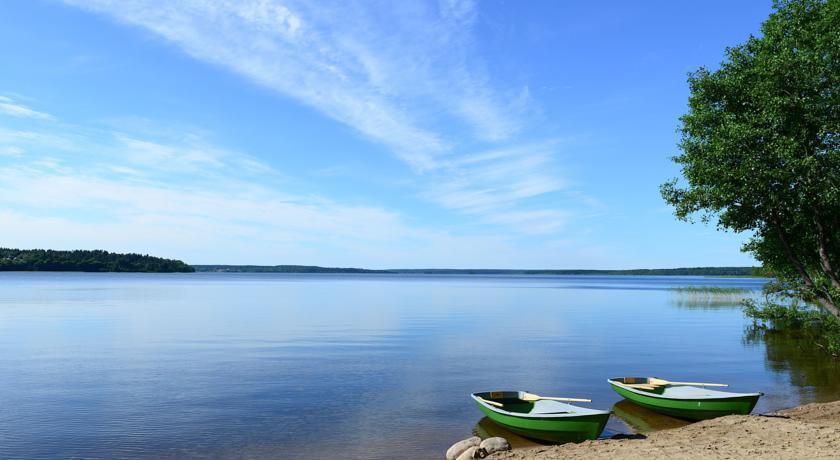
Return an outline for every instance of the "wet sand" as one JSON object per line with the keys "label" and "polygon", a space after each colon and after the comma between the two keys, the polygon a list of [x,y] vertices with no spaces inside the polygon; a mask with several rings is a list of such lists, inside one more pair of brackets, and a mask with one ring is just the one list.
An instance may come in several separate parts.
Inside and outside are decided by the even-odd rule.
{"label": "wet sand", "polygon": [[610,459],[614,458],[635,459],[675,459],[702,458],[723,459],[746,458],[792,458],[827,459],[840,457],[840,400],[835,402],[811,404],[781,411],[771,416],[729,416],[695,423],[682,427],[648,433],[644,439],[615,439],[588,441],[581,443],[527,448],[493,454],[488,459],[561,459],[584,458]]}

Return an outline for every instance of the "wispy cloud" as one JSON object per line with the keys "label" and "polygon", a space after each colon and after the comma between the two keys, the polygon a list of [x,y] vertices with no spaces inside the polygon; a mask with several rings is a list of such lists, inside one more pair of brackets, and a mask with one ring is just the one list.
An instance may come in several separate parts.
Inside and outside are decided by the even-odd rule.
{"label": "wispy cloud", "polygon": [[7,145],[5,146],[0,146],[0,156],[14,157],[22,155],[25,153],[25,150],[19,147],[12,145]]}
{"label": "wispy cloud", "polygon": [[440,129],[440,114],[449,115],[453,121],[470,127],[480,139],[496,141],[506,139],[518,130],[521,121],[508,115],[520,100],[501,97],[478,71],[471,55],[471,28],[477,14],[475,3],[469,1],[443,1],[438,4],[405,2],[276,2],[267,0],[231,2],[211,1],[182,1],[161,6],[158,2],[143,0],[112,1],[108,0],[66,1],[147,29],[176,44],[191,56],[217,64],[296,99],[386,145],[411,164],[421,169],[434,167],[439,156],[453,151],[459,142],[444,129]]}
{"label": "wispy cloud", "polygon": [[[551,266],[557,261],[542,249],[512,246],[510,237],[504,234],[458,235],[428,225],[418,224],[397,211],[375,206],[349,204],[284,188],[275,171],[252,171],[224,166],[225,174],[217,174],[220,164],[231,165],[250,160],[249,156],[214,146],[205,139],[183,143],[164,141],[165,133],[151,139],[138,133],[121,132],[107,136],[102,128],[70,126],[66,130],[89,132],[90,136],[75,136],[58,143],[64,133],[25,131],[32,153],[0,164],[0,241],[7,245],[21,247],[90,248],[145,252],[184,259],[192,263],[300,263],[383,267],[422,266]],[[190,167],[148,167],[149,161],[183,166],[185,160]],[[196,155],[197,143],[204,144],[213,156]],[[90,156],[79,156],[79,151],[92,152]]]}
{"label": "wispy cloud", "polygon": [[54,120],[53,116],[47,113],[34,110],[11,98],[6,96],[0,96],[0,112],[14,117],[27,118],[49,121]]}
{"label": "wispy cloud", "polygon": [[441,174],[424,194],[429,199],[445,207],[481,216],[488,222],[513,227],[525,233],[550,233],[559,229],[571,217],[568,211],[532,207],[523,209],[531,199],[566,190],[568,186],[554,166],[554,155],[562,140],[543,142],[496,149],[477,154],[465,155],[447,165],[445,174]]}
{"label": "wispy cloud", "polygon": [[[561,189],[565,181],[548,147],[534,148],[535,142],[520,140],[529,119],[524,115],[533,103],[527,87],[506,87],[488,77],[473,32],[480,15],[475,1],[447,0],[436,2],[301,1],[245,0],[237,1],[187,0],[162,3],[150,0],[64,0],[70,4],[149,31],[193,57],[217,65],[293,99],[356,130],[407,162],[429,188],[423,195],[449,209],[501,222],[499,212],[524,211],[550,219],[556,214],[545,209],[518,208],[525,200]],[[478,149],[516,151],[509,155],[469,165],[470,156],[463,153]],[[538,228],[557,228],[551,223],[542,223]],[[167,154],[161,151],[147,151],[150,156]]]}
{"label": "wispy cloud", "polygon": [[562,187],[562,182],[539,182],[532,177],[547,168],[548,157],[560,141],[491,150],[469,155],[451,156],[423,177],[433,188],[440,185],[450,192],[426,197],[449,208],[476,215],[491,227],[477,233],[451,230],[449,226],[421,221],[397,208],[346,202],[304,190],[295,190],[284,174],[252,155],[217,145],[206,131],[171,124],[161,127],[148,120],[137,118],[78,124],[60,120],[46,125],[30,117],[18,129],[0,128],[0,240],[6,245],[21,247],[90,248],[146,252],[184,259],[193,263],[293,263],[383,267],[477,267],[488,266],[539,267],[554,266],[563,261],[539,244],[525,244],[503,228],[519,228],[522,233],[549,233],[558,229],[568,217],[561,211],[516,207],[516,203]]}
{"label": "wispy cloud", "polygon": [[[400,94],[397,73],[413,71],[408,67],[396,68],[373,48],[371,41],[379,39],[362,6],[343,2],[321,5],[300,4],[289,6],[270,1],[217,2],[209,1],[186,1],[162,5],[158,2],[139,0],[120,1],[96,0],[81,2],[69,1],[84,8],[104,13],[129,23],[141,26],[176,44],[191,56],[217,64],[298,100],[322,113],[354,128],[364,135],[384,144],[414,166],[422,169],[432,166],[435,156],[448,150],[450,145],[441,135],[421,126],[416,116],[391,95]],[[409,57],[399,59],[408,63]]]}
{"label": "wispy cloud", "polygon": [[150,168],[201,173],[227,171],[231,168],[252,172],[278,174],[272,167],[250,155],[217,147],[205,141],[200,135],[190,134],[182,135],[176,140],[165,143],[144,139],[118,132],[111,133],[118,144],[118,150],[122,152],[125,159],[137,166],[141,167],[145,170]]}
{"label": "wispy cloud", "polygon": [[[328,198],[284,190],[277,171],[248,155],[215,146],[199,135],[188,133],[174,140],[164,132],[153,138],[133,133],[115,132],[103,127],[61,125],[50,127],[50,131],[7,131],[0,138],[0,151],[18,154],[17,147],[2,143],[25,141],[33,154],[0,163],[0,240],[9,245],[61,247],[99,247],[138,251],[160,250],[165,254],[208,261],[202,254],[212,248],[215,256],[243,263],[249,258],[267,263],[290,259],[282,253],[298,254],[313,264],[332,245],[348,248],[391,239],[395,235],[414,238],[422,233],[405,225],[397,213],[372,206],[340,204]],[[304,247],[320,246],[321,250],[305,255]],[[233,250],[217,249],[231,247],[243,251],[242,257]]]}

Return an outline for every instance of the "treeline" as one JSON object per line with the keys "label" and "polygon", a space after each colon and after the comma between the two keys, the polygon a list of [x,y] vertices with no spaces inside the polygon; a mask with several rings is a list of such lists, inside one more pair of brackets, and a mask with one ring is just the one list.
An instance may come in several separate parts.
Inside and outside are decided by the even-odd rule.
{"label": "treeline", "polygon": [[583,269],[525,269],[521,270],[511,269],[406,269],[386,270],[392,273],[421,274],[467,274],[490,275],[494,274],[515,275],[648,275],[671,276],[759,276],[758,269],[754,267],[694,267],[690,268],[656,269],[597,270]]}
{"label": "treeline", "polygon": [[259,266],[255,265],[193,265],[197,272],[245,272],[268,273],[367,273],[390,274],[420,274],[441,275],[445,274],[468,275],[639,275],[680,276],[761,276],[759,269],[754,267],[704,267],[661,269],[601,270],[567,269],[535,269],[527,270],[505,269],[397,269],[375,270],[356,268],[340,268],[313,266],[291,265]]}
{"label": "treeline", "polygon": [[294,265],[279,265],[271,266],[249,265],[193,265],[192,267],[199,272],[237,272],[260,273],[389,273],[392,271],[384,270],[373,270],[357,268],[345,268],[329,267]]}
{"label": "treeline", "polygon": [[68,251],[35,249],[31,250],[0,248],[0,271],[73,271],[96,272],[191,272],[195,271],[192,267],[179,260],[167,259],[145,255],[131,253],[127,254],[113,253],[102,250],[78,250]]}

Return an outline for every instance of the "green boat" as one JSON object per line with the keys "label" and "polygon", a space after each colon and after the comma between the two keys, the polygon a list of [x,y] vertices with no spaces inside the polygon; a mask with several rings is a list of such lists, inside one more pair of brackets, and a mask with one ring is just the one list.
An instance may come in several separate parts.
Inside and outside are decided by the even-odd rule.
{"label": "green boat", "polygon": [[558,443],[567,442],[578,442],[597,438],[603,431],[611,412],[585,408],[557,401],[547,400],[527,401],[523,399],[526,392],[511,391],[473,393],[471,396],[481,410],[487,417],[508,430],[527,438]]}
{"label": "green boat", "polygon": [[752,411],[762,393],[736,393],[719,391],[701,387],[677,385],[648,386],[650,379],[643,377],[623,377],[608,380],[614,391],[629,400],[644,407],[660,413],[688,420],[704,420],[722,416],[736,414],[747,415]]}

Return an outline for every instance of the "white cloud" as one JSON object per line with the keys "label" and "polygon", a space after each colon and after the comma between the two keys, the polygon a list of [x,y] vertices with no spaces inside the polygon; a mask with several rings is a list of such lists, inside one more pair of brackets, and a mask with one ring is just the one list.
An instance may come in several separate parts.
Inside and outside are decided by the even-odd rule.
{"label": "white cloud", "polygon": [[0,156],[13,157],[20,156],[24,154],[26,150],[16,146],[11,145],[7,146],[0,146]]}
{"label": "white cloud", "polygon": [[458,235],[409,223],[401,214],[378,207],[341,204],[325,198],[291,194],[266,186],[243,187],[238,178],[197,186],[184,186],[181,180],[167,181],[132,178],[130,168],[111,176],[96,166],[89,172],[33,162],[24,166],[0,167],[0,240],[4,245],[18,247],[91,248],[139,252],[181,258],[191,263],[247,263],[268,264],[293,263],[350,266],[389,267],[422,267],[555,266],[559,259],[550,250],[516,247],[506,235]]}
{"label": "white cloud", "polygon": [[[120,134],[115,142],[107,135],[85,140],[84,147],[98,153],[86,159],[71,154],[57,157],[40,155],[0,167],[0,240],[6,245],[25,247],[103,247],[108,249],[153,252],[207,262],[218,260],[248,263],[248,259],[265,263],[298,262],[291,254],[298,254],[310,263],[316,263],[318,257],[328,257],[329,246],[350,247],[380,244],[396,238],[408,238],[420,234],[403,223],[399,214],[376,207],[340,204],[326,198],[285,192],[278,187],[275,172],[262,163],[252,170],[228,166],[256,161],[248,156],[227,151],[202,142],[206,150],[196,149],[193,144],[168,144]],[[172,168],[150,167],[148,163],[171,164]],[[303,248],[320,247],[307,255]],[[237,254],[232,248],[240,248],[242,255]],[[42,136],[25,136],[34,140]],[[221,167],[225,174],[216,174]]]}
{"label": "white cloud", "polygon": [[[280,3],[265,0],[233,2],[187,1],[162,5],[158,2],[140,0],[122,1],[69,2],[81,7],[107,14],[129,23],[141,26],[176,44],[193,57],[223,66],[246,77],[292,97],[384,144],[414,166],[422,169],[433,166],[434,156],[446,151],[450,145],[439,135],[421,127],[413,115],[377,88],[376,70],[379,66],[378,57],[363,40],[371,34],[356,34],[365,27],[354,22],[365,19],[354,12],[354,7],[337,3],[305,18]],[[345,37],[359,37],[354,43]],[[321,21],[311,24],[306,20]]]}
{"label": "white cloud", "polygon": [[[146,121],[140,129],[130,129],[130,123],[102,126],[60,124],[21,130],[0,129],[0,147],[25,145],[26,153],[0,164],[0,243],[15,247],[88,248],[141,252],[180,258],[192,263],[293,263],[350,266],[388,267],[533,267],[558,266],[570,252],[546,251],[539,243],[523,247],[505,227],[522,227],[522,233],[545,233],[559,229],[567,216],[558,211],[513,209],[509,204],[487,197],[477,204],[461,204],[452,208],[471,213],[484,208],[483,220],[494,225],[477,233],[442,230],[448,226],[412,220],[412,216],[380,206],[352,204],[288,189],[281,173],[247,154],[216,146],[202,133],[181,128],[158,130]],[[550,153],[550,146],[539,144],[527,149],[500,149],[450,160],[431,181],[461,174],[475,179],[458,184],[464,191],[497,181],[503,189],[504,175],[522,175],[516,196],[527,197],[537,192],[535,188],[522,185],[540,162],[534,160],[534,152]]]}
{"label": "white cloud", "polygon": [[178,138],[166,143],[137,138],[120,132],[113,132],[113,136],[117,142],[116,148],[120,151],[125,159],[136,167],[178,171],[190,171],[196,173],[208,173],[212,174],[225,173],[232,168],[251,173],[272,174],[276,175],[277,171],[265,163],[249,155],[220,148],[209,144],[199,135],[191,134],[183,135]]}
{"label": "white cloud", "polygon": [[507,139],[520,129],[521,121],[509,115],[516,112],[521,99],[501,97],[476,69],[481,67],[472,50],[472,26],[478,14],[475,2],[450,0],[438,3],[323,1],[316,2],[259,0],[225,1],[192,0],[163,4],[150,0],[65,0],[70,3],[146,29],[170,41],[195,58],[214,63],[296,99],[328,116],[354,128],[364,135],[383,144],[419,170],[433,169],[441,156],[457,151],[460,135],[434,126],[458,124],[469,126],[480,140],[497,141]]}
{"label": "white cloud", "polygon": [[572,215],[567,211],[540,208],[520,209],[530,200],[550,193],[564,191],[569,187],[553,168],[554,154],[561,142],[557,140],[486,151],[479,154],[465,155],[448,165],[446,174],[441,175],[423,195],[429,199],[447,208],[482,216],[486,222],[508,226],[525,233],[550,233],[561,228]]}
{"label": "white cloud", "polygon": [[[563,190],[567,184],[554,156],[556,143],[518,141],[529,120],[523,115],[533,103],[528,88],[506,88],[486,76],[473,33],[480,14],[475,1],[441,0],[437,2],[324,0],[313,1],[291,0],[188,0],[162,3],[150,0],[64,0],[69,4],[147,30],[193,58],[212,63],[297,101],[356,130],[359,134],[380,144],[411,166],[426,190],[420,195],[448,209],[473,216],[481,221],[523,229],[560,229],[560,221],[569,220],[569,212],[540,207],[535,198]],[[177,150],[168,150],[150,141],[123,137],[124,151],[136,165],[200,168],[218,166],[228,157],[201,146],[190,149],[187,141],[179,143]],[[528,222],[517,226],[510,216],[528,216]],[[260,170],[259,161],[241,160],[240,166],[250,166]],[[483,155],[463,155],[478,148],[491,152]]]}
{"label": "white cloud", "polygon": [[52,115],[34,110],[6,96],[0,96],[0,112],[12,116],[22,118],[29,118],[47,121],[56,120]]}

